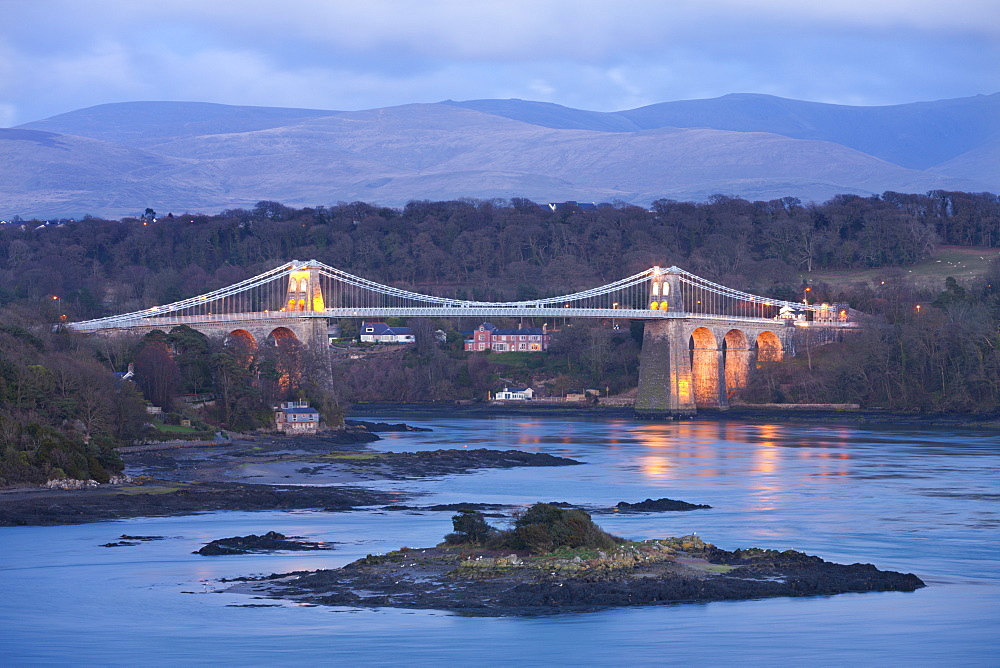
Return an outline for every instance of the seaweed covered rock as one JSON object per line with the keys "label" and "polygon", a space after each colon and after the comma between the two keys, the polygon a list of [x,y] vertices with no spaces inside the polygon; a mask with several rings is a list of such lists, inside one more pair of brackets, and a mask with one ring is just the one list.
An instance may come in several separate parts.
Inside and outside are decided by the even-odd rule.
{"label": "seaweed covered rock", "polygon": [[623,501],[619,502],[615,507],[618,512],[627,513],[650,512],[677,511],[687,511],[699,509],[708,509],[712,506],[701,504],[693,504],[688,502],[666,498],[655,499],[647,498],[646,500],[635,503],[630,503]]}
{"label": "seaweed covered rock", "polygon": [[296,537],[288,537],[273,530],[265,534],[233,537],[214,540],[194,553],[206,556],[213,556],[258,553],[285,550],[303,551],[308,550],[328,550],[333,548],[327,543],[306,541]]}

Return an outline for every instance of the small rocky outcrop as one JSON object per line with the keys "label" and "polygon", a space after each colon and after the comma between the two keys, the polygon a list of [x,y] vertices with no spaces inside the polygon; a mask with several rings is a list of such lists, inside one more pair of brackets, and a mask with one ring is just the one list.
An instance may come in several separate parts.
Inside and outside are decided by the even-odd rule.
{"label": "small rocky outcrop", "polygon": [[[92,479],[83,480],[68,478],[58,478],[47,481],[43,486],[47,489],[77,490],[86,489],[95,489],[101,487],[101,483]],[[125,485],[133,483],[133,479],[127,475],[117,475],[112,477],[103,485]]]}
{"label": "small rocky outcrop", "polygon": [[352,428],[362,428],[372,433],[407,432],[429,432],[433,430],[429,428],[418,427],[402,423],[395,424],[348,419],[344,421],[345,426]]}
{"label": "small rocky outcrop", "polygon": [[354,460],[349,463],[358,470],[377,469],[383,477],[398,479],[468,473],[477,469],[489,468],[498,469],[521,467],[539,467],[576,465],[584,463],[575,460],[544,453],[533,453],[516,450],[494,450],[485,448],[469,449],[464,448],[413,452],[381,453],[374,457]]}
{"label": "small rocky outcrop", "polygon": [[77,490],[84,489],[92,489],[97,488],[101,485],[94,479],[82,480],[67,478],[56,478],[48,481],[44,486],[47,489]]}
{"label": "small rocky outcrop", "polygon": [[653,499],[647,498],[646,500],[635,503],[629,503],[621,500],[615,507],[616,511],[622,513],[658,512],[671,511],[687,511],[701,509],[708,509],[712,506],[701,504],[695,504],[679,500],[675,500],[667,498]]}
{"label": "small rocky outcrop", "polygon": [[106,543],[101,545],[103,547],[111,547],[132,546],[137,545],[143,542],[163,540],[165,538],[161,536],[135,536],[124,534],[122,534],[119,541]]}
{"label": "small rocky outcrop", "polygon": [[333,548],[327,543],[313,542],[304,540],[299,537],[289,537],[274,531],[261,535],[253,535],[234,537],[213,540],[194,553],[206,556],[213,556],[270,552],[284,550],[294,550],[298,551],[313,550],[328,550]]}

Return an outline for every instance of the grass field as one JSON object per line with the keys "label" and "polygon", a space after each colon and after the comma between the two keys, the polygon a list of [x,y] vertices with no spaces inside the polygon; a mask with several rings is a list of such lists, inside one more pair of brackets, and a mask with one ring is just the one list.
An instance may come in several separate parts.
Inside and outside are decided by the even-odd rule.
{"label": "grass field", "polygon": [[939,246],[932,256],[910,267],[892,269],[884,267],[860,270],[839,270],[804,272],[800,274],[803,280],[811,283],[822,282],[838,285],[866,282],[872,282],[892,271],[900,271],[919,284],[933,288],[943,288],[945,279],[950,276],[961,282],[983,275],[991,259],[1000,257],[1000,249],[983,247],[947,246]]}
{"label": "grass field", "polygon": [[167,425],[159,423],[154,423],[154,426],[161,435],[157,440],[162,440],[165,438],[182,439],[187,438],[193,440],[212,440],[215,435],[214,430],[202,430],[192,427],[188,427],[177,425]]}
{"label": "grass field", "polygon": [[193,427],[188,427],[176,425],[155,424],[156,428],[161,431],[169,433],[186,434],[199,434],[204,432],[200,430]]}

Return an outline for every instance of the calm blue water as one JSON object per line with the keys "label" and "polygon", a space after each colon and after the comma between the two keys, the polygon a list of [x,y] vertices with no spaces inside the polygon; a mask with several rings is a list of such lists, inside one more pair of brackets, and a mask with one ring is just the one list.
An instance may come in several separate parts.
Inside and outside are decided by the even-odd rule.
{"label": "calm blue water", "polygon": [[[233,512],[60,527],[0,528],[0,665],[348,664],[353,665],[679,665],[1000,665],[1000,438],[995,432],[861,428],[849,426],[758,425],[701,421],[661,424],[557,418],[406,419],[435,432],[388,435],[377,447],[397,451],[462,446],[512,448],[563,455],[587,462],[584,466],[494,471],[436,479],[379,483],[382,489],[424,495],[413,502],[492,501],[520,504],[557,499],[603,506],[664,496],[713,505],[713,509],[683,513],[595,517],[609,531],[635,539],[694,533],[726,549],[753,546],[797,549],[835,561],[862,562],[918,574],[930,586],[916,592],[663,606],[530,618],[476,618],[440,612],[307,607],[280,602],[276,607],[230,607],[270,601],[217,591],[217,578],[339,566],[365,554],[436,543],[450,528],[450,513]],[[338,543],[335,552],[208,558],[191,553],[210,539],[270,530]],[[100,548],[123,533],[166,537],[131,547]]]}

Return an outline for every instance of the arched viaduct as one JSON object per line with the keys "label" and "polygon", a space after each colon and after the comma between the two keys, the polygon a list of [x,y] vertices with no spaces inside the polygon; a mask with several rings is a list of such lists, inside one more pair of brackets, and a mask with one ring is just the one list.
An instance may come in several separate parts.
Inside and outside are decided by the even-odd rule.
{"label": "arched viaduct", "polygon": [[731,394],[745,386],[753,368],[767,362],[782,360],[785,354],[794,354],[795,327],[781,322],[736,322],[705,318],[646,321],[640,363],[640,375],[635,407],[637,415],[647,417],[692,415],[700,408],[728,408]]}
{"label": "arched viaduct", "polygon": [[185,325],[210,337],[220,337],[228,341],[241,340],[254,347],[270,342],[279,342],[285,340],[292,340],[310,347],[324,347],[328,339],[328,319],[320,317],[306,317],[290,318],[280,313],[268,318],[248,318],[243,320],[221,319],[217,320],[196,317],[174,318],[165,318],[160,321],[155,318],[148,318],[142,324],[126,327],[100,330],[105,334],[126,332],[144,335],[155,330],[168,332],[175,327]]}

